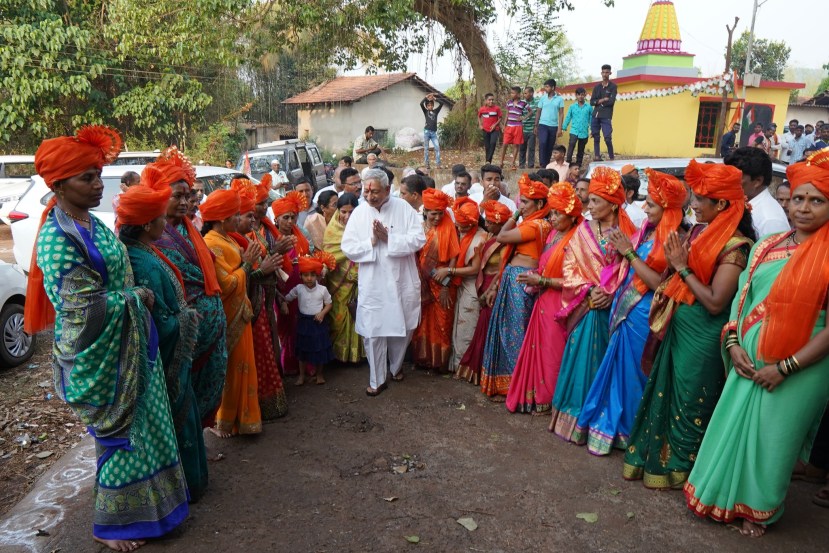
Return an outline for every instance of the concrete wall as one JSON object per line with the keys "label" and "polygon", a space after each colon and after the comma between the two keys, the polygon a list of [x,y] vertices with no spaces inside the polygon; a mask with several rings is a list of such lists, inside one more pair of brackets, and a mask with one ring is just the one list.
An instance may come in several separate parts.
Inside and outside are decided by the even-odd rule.
{"label": "concrete wall", "polygon": [[[366,126],[370,125],[377,129],[387,129],[389,137],[393,137],[395,132],[405,127],[411,127],[419,131],[423,129],[424,119],[419,104],[426,94],[424,90],[409,81],[404,81],[352,104],[340,104],[310,109],[299,109],[298,114],[298,133],[300,137],[309,137],[315,139],[320,146],[326,150],[338,154],[350,154],[353,142],[356,137],[363,134]],[[449,106],[444,106],[439,115],[439,123],[449,111]]]}
{"label": "concrete wall", "polygon": [[[788,105],[784,118],[786,126],[791,119],[797,119],[799,123],[804,125],[808,123],[814,125],[816,121],[821,120],[825,122],[829,122],[829,107],[823,106],[814,106]],[[778,130],[782,130],[781,122],[778,122]]]}

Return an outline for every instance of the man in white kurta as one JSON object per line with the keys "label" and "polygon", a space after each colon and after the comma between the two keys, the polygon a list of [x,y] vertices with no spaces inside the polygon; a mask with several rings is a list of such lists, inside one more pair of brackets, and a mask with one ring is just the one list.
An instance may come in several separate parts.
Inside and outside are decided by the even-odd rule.
{"label": "man in white kurta", "polygon": [[360,204],[352,213],[344,231],[341,247],[344,254],[352,261],[358,264],[358,298],[355,327],[358,334],[363,337],[370,368],[370,387],[365,391],[370,395],[376,395],[385,388],[388,371],[395,379],[400,375],[405,354],[413,333],[419,323],[421,309],[420,282],[415,255],[426,243],[421,216],[404,200],[390,196],[389,179],[382,170],[370,170],[363,179],[365,202]]}

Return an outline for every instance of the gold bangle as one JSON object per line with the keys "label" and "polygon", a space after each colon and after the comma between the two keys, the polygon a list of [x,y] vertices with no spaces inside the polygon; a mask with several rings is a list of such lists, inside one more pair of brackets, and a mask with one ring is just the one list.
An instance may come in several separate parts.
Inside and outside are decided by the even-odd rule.
{"label": "gold bangle", "polygon": [[788,358],[792,361],[791,362],[795,368],[796,371],[800,371],[802,368],[794,355],[793,355]]}

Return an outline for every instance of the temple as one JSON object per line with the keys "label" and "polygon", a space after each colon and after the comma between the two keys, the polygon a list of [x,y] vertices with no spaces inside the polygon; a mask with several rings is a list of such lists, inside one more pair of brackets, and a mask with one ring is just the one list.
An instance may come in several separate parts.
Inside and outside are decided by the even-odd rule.
{"label": "temple", "polygon": [[694,55],[682,51],[681,37],[674,4],[670,1],[658,0],[651,4],[637,46],[637,50],[632,54],[624,58],[622,69],[617,72],[618,77],[643,74],[683,77],[698,77],[698,71],[694,66]]}

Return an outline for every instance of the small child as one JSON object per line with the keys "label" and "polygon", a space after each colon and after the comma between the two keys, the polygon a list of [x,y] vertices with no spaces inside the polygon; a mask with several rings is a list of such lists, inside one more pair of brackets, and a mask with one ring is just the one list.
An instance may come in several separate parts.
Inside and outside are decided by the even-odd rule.
{"label": "small child", "polygon": [[324,266],[332,271],[336,266],[336,261],[330,253],[318,249],[313,256],[303,256],[297,262],[302,282],[289,291],[281,305],[282,312],[287,313],[287,302],[298,299],[299,312],[296,330],[296,343],[295,350],[298,361],[299,375],[295,384],[299,386],[304,384],[307,364],[316,369],[315,384],[324,384],[323,366],[334,358],[328,323],[325,318],[332,307],[332,298],[326,287],[318,282]]}

